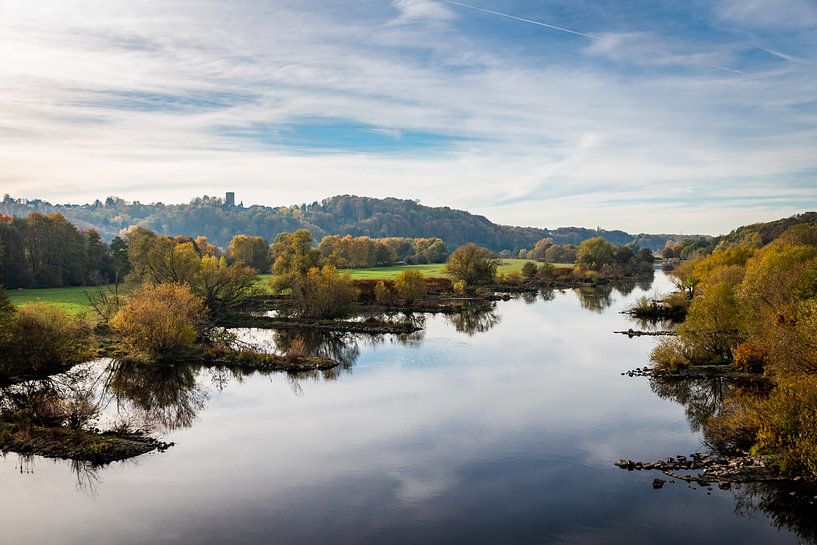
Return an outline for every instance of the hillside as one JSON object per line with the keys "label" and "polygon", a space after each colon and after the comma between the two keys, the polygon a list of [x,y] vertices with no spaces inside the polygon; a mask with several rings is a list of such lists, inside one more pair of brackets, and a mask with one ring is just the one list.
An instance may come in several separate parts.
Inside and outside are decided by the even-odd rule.
{"label": "hillside", "polygon": [[271,241],[277,234],[304,228],[310,230],[317,239],[329,234],[378,237],[398,236],[409,237],[441,237],[451,249],[471,241],[496,251],[529,248],[542,238],[551,237],[558,243],[577,243],[590,237],[601,236],[616,244],[625,244],[635,241],[642,247],[658,250],[669,240],[681,239],[676,235],[634,235],[621,231],[610,231],[573,227],[552,229],[498,225],[483,216],[447,207],[427,207],[415,201],[392,198],[381,199],[343,195],[308,204],[274,207],[256,205],[248,206],[228,204],[221,198],[207,196],[193,199],[189,204],[174,204],[129,202],[113,197],[83,205],[58,205],[39,200],[27,201],[7,197],[0,204],[0,213],[23,217],[34,211],[45,213],[59,213],[81,228],[94,228],[108,241],[130,225],[141,225],[162,234],[195,236],[203,235],[219,246],[226,246],[234,235],[240,233],[262,236]]}

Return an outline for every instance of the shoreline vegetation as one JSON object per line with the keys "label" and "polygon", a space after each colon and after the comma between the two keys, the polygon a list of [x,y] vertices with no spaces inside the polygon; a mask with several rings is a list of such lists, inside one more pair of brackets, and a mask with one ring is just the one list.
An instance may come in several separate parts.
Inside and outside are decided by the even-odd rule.
{"label": "shoreline vegetation", "polygon": [[[653,274],[653,254],[628,247],[618,247],[599,237],[566,248],[546,241],[530,252],[573,257],[575,264],[568,266],[522,259],[503,261],[487,249],[469,243],[449,253],[438,239],[379,239],[326,237],[317,247],[308,230],[280,234],[271,245],[259,237],[236,235],[226,253],[202,238],[161,236],[138,226],[107,246],[91,234],[76,235],[78,247],[93,240],[110,277],[125,281],[85,291],[89,311],[76,312],[76,299],[69,308],[38,302],[16,305],[0,290],[0,380],[7,385],[5,395],[15,385],[61,373],[95,357],[113,358],[132,366],[158,369],[186,363],[250,371],[280,371],[295,374],[331,370],[341,362],[326,355],[309,352],[302,336],[310,332],[409,336],[423,330],[423,321],[412,317],[416,314],[437,312],[459,317],[463,328],[487,327],[472,313],[492,313],[496,301],[542,290],[601,286],[620,278]],[[159,448],[162,442],[127,429],[104,434],[71,416],[41,420],[42,409],[20,406],[19,399],[7,399],[5,412],[0,404],[0,420],[6,428],[2,449],[65,457],[102,463]],[[435,269],[443,274],[428,279],[421,271],[430,266],[397,267],[378,278],[365,271],[355,280],[337,264],[389,262],[407,251],[419,259],[446,259]],[[285,347],[265,351],[241,342],[231,330],[247,328],[270,329],[292,335]],[[70,232],[71,226],[58,217],[29,219],[42,227]],[[60,414],[69,411],[61,400],[48,398],[44,406]],[[41,404],[45,401],[35,395],[30,401]]]}
{"label": "shoreline vegetation", "polygon": [[[659,331],[619,331],[630,336],[662,335],[651,354],[652,366],[620,373],[629,377],[649,377],[654,392],[686,405],[692,426],[703,431],[704,441],[713,453],[710,459],[680,457],[650,463],[621,460],[615,465],[628,470],[657,470],[674,479],[706,486],[710,483],[781,482],[790,487],[790,494],[802,496],[813,505],[817,497],[817,396],[817,225],[810,223],[788,223],[767,233],[765,223],[738,230],[740,237],[726,236],[718,246],[690,244],[688,248],[669,248],[675,267],[669,272],[677,291],[658,299],[642,299],[624,313],[652,324],[661,321],[679,324],[671,336]],[[678,474],[678,470],[703,469],[698,475]],[[666,481],[657,478],[653,485],[659,489]]]}

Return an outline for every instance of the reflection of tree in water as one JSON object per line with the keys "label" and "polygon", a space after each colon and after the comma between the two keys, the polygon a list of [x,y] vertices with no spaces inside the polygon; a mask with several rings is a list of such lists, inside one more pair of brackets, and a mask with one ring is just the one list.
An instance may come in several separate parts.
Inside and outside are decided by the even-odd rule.
{"label": "reflection of tree in water", "polygon": [[630,277],[617,280],[614,284],[615,289],[624,296],[629,295],[636,288],[637,282],[635,278],[628,278]]}
{"label": "reflection of tree in water", "polygon": [[693,432],[698,432],[703,429],[710,417],[715,416],[723,404],[725,394],[730,389],[730,385],[723,379],[718,378],[694,380],[659,377],[652,377],[650,381],[651,388],[660,398],[671,400],[684,406],[687,420]]}
{"label": "reflection of tree in water", "polygon": [[753,517],[760,513],[764,513],[769,517],[776,528],[789,530],[794,532],[809,543],[817,543],[817,516],[815,516],[815,506],[806,494],[798,493],[792,494],[793,490],[789,487],[776,483],[761,482],[744,484],[734,491],[736,502],[736,512],[742,516]]}
{"label": "reflection of tree in water", "polygon": [[447,316],[448,321],[453,325],[458,332],[463,332],[470,336],[488,331],[500,323],[501,319],[492,306],[491,309],[468,308],[456,313]]}
{"label": "reflection of tree in water", "polygon": [[[653,377],[650,382],[653,390],[660,398],[671,400],[684,406],[688,422],[693,431],[702,431],[706,444],[713,445],[710,426],[715,418],[734,403],[749,403],[768,394],[769,385],[763,382],[735,382],[720,378],[693,380],[674,379]],[[817,543],[817,519],[811,498],[815,493],[794,493],[791,485],[769,482],[736,484],[733,490],[736,502],[736,512],[741,515],[751,517],[761,513],[767,514],[777,528],[791,530],[810,543]]]}
{"label": "reflection of tree in water", "polygon": [[551,301],[555,299],[555,290],[547,288],[543,288],[539,290],[539,297],[545,302]]}
{"label": "reflection of tree in water", "polygon": [[653,285],[654,277],[652,275],[648,277],[639,276],[636,280],[637,287],[643,291],[647,292],[651,290]]}
{"label": "reflection of tree in water", "polygon": [[522,292],[521,294],[521,298],[525,303],[530,305],[531,304],[535,303],[537,300],[537,295],[539,295],[535,292]]}
{"label": "reflection of tree in water", "polygon": [[[360,355],[359,339],[353,334],[349,333],[306,330],[280,330],[274,332],[275,345],[281,353],[286,353],[295,345],[302,343],[305,354],[309,356],[317,356],[331,359],[339,363],[341,368],[350,370]],[[337,373],[336,369],[328,370]]]}
{"label": "reflection of tree in water", "polygon": [[74,474],[76,488],[85,495],[94,497],[98,495],[102,479],[100,473],[100,466],[84,461],[71,460],[71,469]]}
{"label": "reflection of tree in water", "polygon": [[592,287],[583,287],[575,289],[581,305],[584,309],[599,313],[613,305],[612,294],[613,287],[610,283]]}
{"label": "reflection of tree in water", "polygon": [[183,364],[147,364],[131,361],[120,361],[112,364],[106,385],[106,392],[112,394],[120,412],[123,407],[122,401],[129,402],[135,410],[140,413],[146,424],[159,427],[166,431],[189,427],[193,424],[199,411],[204,407],[208,395],[197,385],[195,369],[191,366]]}

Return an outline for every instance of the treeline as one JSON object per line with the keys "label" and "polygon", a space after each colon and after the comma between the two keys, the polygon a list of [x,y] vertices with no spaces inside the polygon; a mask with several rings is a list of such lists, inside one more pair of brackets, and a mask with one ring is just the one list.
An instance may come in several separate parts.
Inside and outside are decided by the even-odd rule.
{"label": "treeline", "polygon": [[104,283],[112,281],[115,276],[114,253],[96,231],[78,229],[59,214],[48,214],[32,213],[26,218],[16,218],[0,215],[0,283],[10,288],[29,287],[55,287]]}
{"label": "treeline", "polygon": [[199,197],[186,204],[174,204],[129,202],[113,197],[83,205],[55,205],[39,200],[25,201],[8,197],[0,201],[0,213],[23,217],[34,211],[45,213],[60,213],[78,226],[96,229],[105,240],[111,240],[119,233],[132,225],[140,225],[161,234],[203,235],[218,246],[226,247],[235,234],[241,233],[273,240],[280,233],[306,229],[317,239],[334,234],[371,237],[376,239],[393,237],[416,238],[441,238],[447,247],[453,248],[472,242],[498,252],[505,250],[516,255],[519,249],[532,247],[538,240],[549,236],[558,244],[578,244],[584,240],[598,236],[619,245],[635,242],[642,247],[659,250],[670,240],[681,240],[677,235],[632,235],[624,232],[570,227],[552,230],[498,225],[484,217],[445,207],[428,207],[411,200],[389,198],[381,199],[343,195],[317,202],[275,207],[261,206],[229,206],[219,197]]}
{"label": "treeline", "polygon": [[648,273],[652,271],[652,266],[654,259],[651,251],[646,248],[639,249],[637,245],[633,243],[622,245],[613,244],[602,237],[595,237],[585,240],[579,244],[557,244],[552,238],[548,237],[539,241],[529,250],[519,250],[518,258],[529,259],[554,264],[574,264],[580,269],[602,273],[610,275]]}
{"label": "treeline", "polygon": [[318,250],[326,263],[331,264],[338,268],[361,268],[393,265],[397,263],[413,264],[440,263],[444,262],[448,256],[448,251],[441,238],[421,238],[413,239],[401,237],[391,237],[379,239],[373,239],[365,236],[359,237],[330,235],[323,238],[318,245]]}
{"label": "treeline", "polygon": [[714,252],[734,247],[740,247],[761,248],[774,241],[784,234],[790,228],[799,225],[817,225],[817,212],[808,212],[769,222],[758,223],[740,227],[725,235],[717,237],[688,237],[681,240],[668,240],[662,250],[662,256],[666,259],[685,260],[697,255],[708,255]]}
{"label": "treeline", "polygon": [[[141,227],[131,227],[121,236],[117,235],[108,246],[93,229],[80,230],[59,214],[44,215],[36,212],[25,218],[0,216],[0,284],[10,288],[32,288],[99,285],[122,281],[131,270],[128,247],[139,234],[150,233],[159,236],[154,231]],[[335,235],[322,238],[317,248],[323,263],[340,268],[355,268],[393,265],[398,263],[415,264],[444,262],[448,256],[448,251],[441,238],[424,238],[416,239],[397,237],[378,239]],[[218,258],[225,258],[228,264],[240,262],[260,273],[268,273],[275,258],[272,244],[262,237],[245,235],[235,235],[224,250],[202,235],[195,237],[161,237],[180,243],[189,243],[194,252]],[[303,231],[309,234],[310,243],[314,245],[311,233]]]}
{"label": "treeline", "polygon": [[725,450],[747,450],[772,456],[782,472],[805,475],[817,483],[817,306],[817,225],[797,221],[764,242],[762,229],[744,229],[743,234],[758,233],[760,240],[751,235],[741,243],[730,243],[710,254],[700,251],[682,263],[672,274],[677,287],[690,302],[686,320],[677,330],[677,337],[662,340],[651,355],[658,369],[672,372],[686,367],[705,364],[726,364],[741,372],[766,374],[774,387],[768,396],[738,390],[725,400],[720,413],[708,421],[705,433],[709,442]]}

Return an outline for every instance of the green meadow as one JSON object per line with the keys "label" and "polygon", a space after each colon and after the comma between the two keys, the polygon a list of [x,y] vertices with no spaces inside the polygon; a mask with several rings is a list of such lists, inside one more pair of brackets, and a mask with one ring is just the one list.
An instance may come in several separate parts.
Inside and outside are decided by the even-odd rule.
{"label": "green meadow", "polygon": [[[61,306],[72,313],[77,314],[91,310],[86,293],[96,288],[74,287],[52,288],[7,290],[10,300],[16,305],[37,301]],[[420,271],[427,277],[446,277],[445,264],[439,264],[407,265],[347,270],[353,280],[374,279],[395,279],[400,272],[411,269]],[[524,263],[530,260],[520,259],[504,259],[498,270],[498,275],[506,275],[520,272]],[[259,288],[265,289],[270,275],[261,275],[258,284]],[[554,266],[569,268],[571,264],[557,264]]]}

